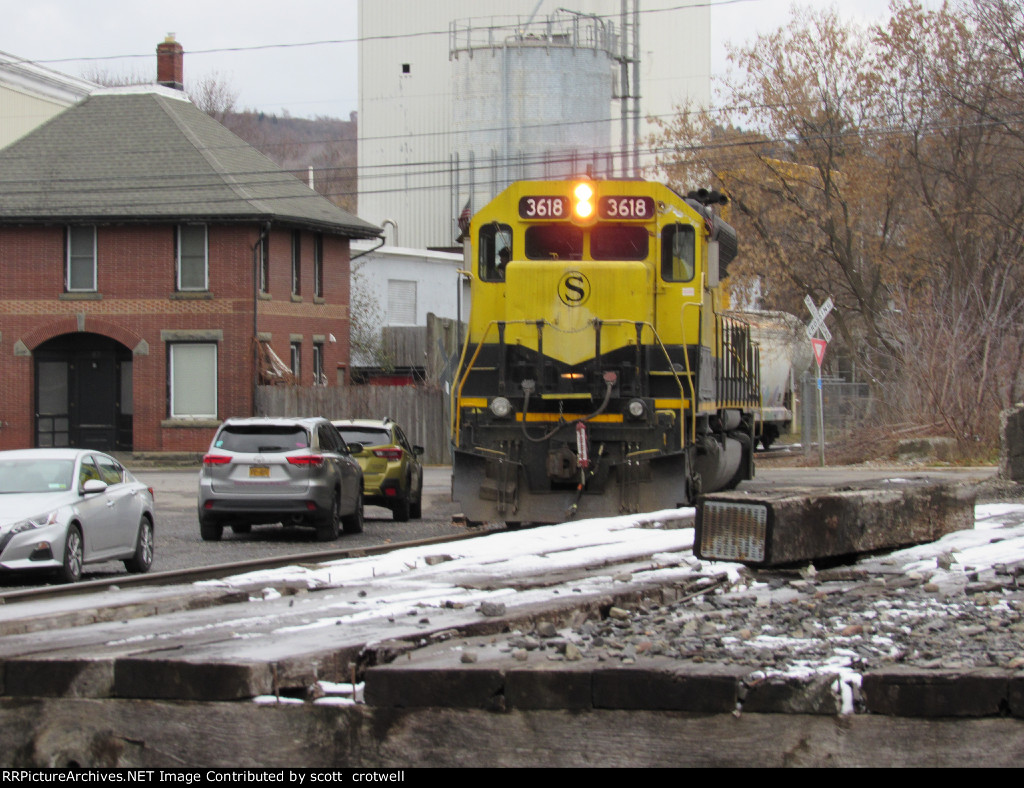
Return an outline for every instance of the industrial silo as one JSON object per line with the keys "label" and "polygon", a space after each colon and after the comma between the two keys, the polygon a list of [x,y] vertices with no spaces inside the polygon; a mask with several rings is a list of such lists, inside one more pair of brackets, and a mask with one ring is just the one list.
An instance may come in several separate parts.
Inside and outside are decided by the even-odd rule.
{"label": "industrial silo", "polygon": [[452,79],[452,200],[454,216],[466,205],[475,210],[515,180],[570,177],[590,172],[595,176],[612,175],[611,124],[612,79],[617,42],[613,24],[596,16],[560,11],[548,17],[529,21],[499,17],[455,21],[450,28],[450,56]]}

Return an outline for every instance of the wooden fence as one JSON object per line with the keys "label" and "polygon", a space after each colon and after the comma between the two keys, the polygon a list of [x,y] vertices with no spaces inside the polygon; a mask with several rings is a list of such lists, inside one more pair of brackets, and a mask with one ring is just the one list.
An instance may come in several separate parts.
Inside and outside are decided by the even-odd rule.
{"label": "wooden fence", "polygon": [[394,387],[388,386],[371,386],[306,387],[275,385],[257,387],[257,414],[263,416],[302,416],[317,415],[332,419],[380,419],[387,416],[397,421],[413,444],[423,446],[425,451],[422,461],[426,464],[450,464],[449,439],[449,409],[448,398],[441,387],[433,385]]}

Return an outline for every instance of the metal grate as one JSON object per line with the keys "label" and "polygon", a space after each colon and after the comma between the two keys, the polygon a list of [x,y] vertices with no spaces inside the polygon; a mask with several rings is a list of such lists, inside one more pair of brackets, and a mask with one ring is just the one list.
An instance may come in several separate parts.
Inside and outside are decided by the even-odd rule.
{"label": "metal grate", "polygon": [[767,531],[767,509],[765,505],[707,501],[702,507],[700,555],[706,559],[745,562],[764,562],[766,553]]}

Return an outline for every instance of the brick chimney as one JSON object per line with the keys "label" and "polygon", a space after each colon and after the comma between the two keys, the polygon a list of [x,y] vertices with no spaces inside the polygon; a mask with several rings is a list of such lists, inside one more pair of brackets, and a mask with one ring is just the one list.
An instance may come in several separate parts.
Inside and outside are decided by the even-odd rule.
{"label": "brick chimney", "polygon": [[180,90],[184,90],[183,79],[183,47],[175,39],[174,33],[168,33],[164,41],[156,47],[157,59],[157,82],[161,85]]}

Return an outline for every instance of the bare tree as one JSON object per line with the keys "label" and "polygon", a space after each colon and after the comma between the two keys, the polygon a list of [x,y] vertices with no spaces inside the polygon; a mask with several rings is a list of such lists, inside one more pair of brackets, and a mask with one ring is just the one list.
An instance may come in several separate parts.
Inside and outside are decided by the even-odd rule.
{"label": "bare tree", "polygon": [[682,114],[661,132],[662,166],[689,189],[694,174],[709,176],[732,197],[732,216],[744,245],[744,258],[730,274],[761,294],[766,306],[799,312],[802,296],[834,297],[842,351],[870,378],[893,420],[912,421],[957,437],[964,449],[983,454],[997,440],[998,410],[1021,397],[1024,350],[1024,131],[1019,111],[1024,102],[1024,0],[985,0],[928,11],[914,0],[895,0],[889,22],[868,31],[842,24],[834,13],[795,12],[787,26],[729,54],[739,73],[724,85],[727,111]]}
{"label": "bare tree", "polygon": [[366,284],[365,263],[354,263],[352,269],[350,299],[350,348],[353,364],[379,368],[386,371],[392,370],[395,362],[384,345],[382,328],[385,324],[385,317],[376,296]]}
{"label": "bare tree", "polygon": [[154,81],[152,75],[141,71],[137,69],[129,71],[117,72],[93,64],[82,71],[82,78],[86,80],[105,87],[117,87],[150,84]]}
{"label": "bare tree", "polygon": [[218,72],[214,71],[189,84],[186,91],[193,104],[223,124],[226,118],[235,111],[238,93]]}

